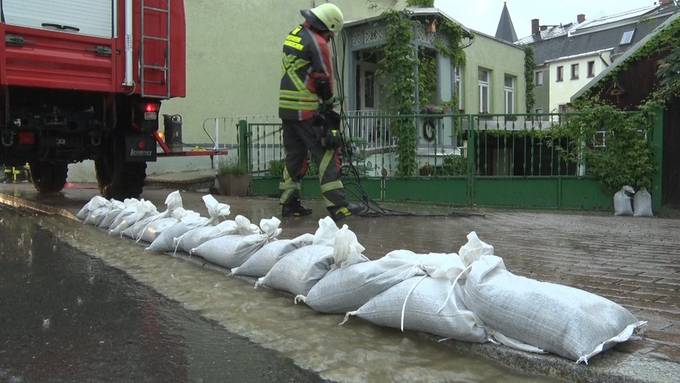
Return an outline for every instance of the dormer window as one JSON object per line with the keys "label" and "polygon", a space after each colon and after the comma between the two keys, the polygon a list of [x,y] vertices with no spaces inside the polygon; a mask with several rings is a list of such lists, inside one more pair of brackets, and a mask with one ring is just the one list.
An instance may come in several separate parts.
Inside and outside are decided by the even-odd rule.
{"label": "dormer window", "polygon": [[630,30],[632,31],[627,31],[623,33],[620,43],[620,45],[627,45],[631,43],[633,39],[635,31],[636,30]]}

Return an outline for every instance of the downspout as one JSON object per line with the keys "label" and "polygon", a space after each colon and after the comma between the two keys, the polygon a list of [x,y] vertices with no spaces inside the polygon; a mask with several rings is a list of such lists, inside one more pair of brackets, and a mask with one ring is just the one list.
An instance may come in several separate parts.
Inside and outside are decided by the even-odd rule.
{"label": "downspout", "polygon": [[135,84],[133,77],[133,4],[133,0],[125,0],[125,10],[124,14],[125,20],[125,77],[122,85],[128,87],[133,87]]}

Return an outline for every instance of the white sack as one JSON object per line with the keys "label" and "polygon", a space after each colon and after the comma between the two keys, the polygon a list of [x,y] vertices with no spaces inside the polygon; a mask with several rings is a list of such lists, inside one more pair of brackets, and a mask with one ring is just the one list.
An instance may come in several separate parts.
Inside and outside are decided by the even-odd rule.
{"label": "white sack", "polygon": [[384,256],[380,261],[387,262],[393,262],[396,264],[408,264],[416,266],[424,271],[428,275],[435,278],[440,278],[453,280],[461,273],[463,272],[465,268],[461,259],[457,253],[440,253],[418,254],[408,250],[395,250]]}
{"label": "white sack", "polygon": [[631,198],[630,196],[634,194],[634,189],[629,186],[624,186],[621,190],[616,193],[613,198],[614,203],[615,215],[618,216],[633,216],[633,211]]}
{"label": "white sack", "polygon": [[121,213],[126,206],[125,202],[117,201],[119,200],[111,199],[111,208],[97,226],[103,229],[108,229],[111,225],[116,217]]}
{"label": "white sack", "polygon": [[652,204],[652,199],[651,195],[646,188],[642,188],[634,195],[634,216],[639,217],[653,217]]}
{"label": "white sack", "polygon": [[308,245],[291,252],[278,261],[265,276],[259,279],[255,285],[256,288],[260,286],[266,286],[275,289],[286,291],[295,295],[307,295],[311,288],[330,270],[334,260],[333,255],[334,251],[333,247],[321,245]]}
{"label": "white sack", "polygon": [[142,201],[135,199],[125,199],[124,202],[125,207],[123,209],[114,219],[112,223],[108,227],[109,230],[114,228],[120,224],[126,217],[131,215],[137,212],[137,208]]}
{"label": "white sack", "polygon": [[[147,217],[154,215],[158,213],[154,205],[149,201],[142,200],[135,208],[135,213],[127,215],[111,230],[109,232],[110,235],[121,235],[124,230],[133,225],[137,222]],[[114,224],[116,223],[114,220]]]}
{"label": "white sack", "polygon": [[188,213],[172,226],[162,231],[151,243],[145,250],[149,251],[166,252],[174,249],[174,243],[175,239],[180,237],[189,231],[199,227],[203,227],[209,222],[209,218],[202,217],[197,213],[189,210]]}
{"label": "white sack", "polygon": [[108,201],[104,197],[100,196],[95,196],[83,206],[75,216],[80,220],[84,220],[91,211],[98,207],[105,205]]}
{"label": "white sack", "polygon": [[358,263],[348,267],[335,269],[329,272],[316,284],[310,290],[307,296],[296,296],[296,301],[303,301],[315,311],[325,313],[344,313],[357,309],[379,294],[393,286],[417,275],[425,275],[424,271],[414,264],[405,263],[398,260],[381,258],[383,259]]}
{"label": "white sack", "polygon": [[638,329],[646,323],[638,321],[628,310],[609,300],[582,290],[552,283],[542,282],[518,276],[507,271],[501,258],[493,256],[485,256],[473,264],[465,284],[464,302],[489,328],[522,342],[575,361],[587,363],[589,358],[611,347],[617,343],[624,342]]}
{"label": "white sack", "polygon": [[[166,210],[162,212],[149,216],[137,222],[123,231],[122,235],[138,241],[142,238],[147,227],[156,221],[172,217],[176,210],[182,209],[183,204],[181,196],[179,191],[175,191],[170,193],[169,193],[165,200]],[[149,235],[147,235],[146,241],[150,242],[148,239]],[[173,221],[176,222],[177,218]]]}
{"label": "white sack", "polygon": [[488,339],[487,333],[481,322],[474,313],[466,308],[461,299],[462,291],[459,285],[453,293],[449,295],[452,285],[451,281],[444,279],[438,279],[426,277],[413,277],[394,286],[372,299],[357,310],[347,313],[346,319],[352,316],[358,316],[377,325],[407,330],[420,331],[447,338],[470,342],[485,343]]}
{"label": "white sack", "polygon": [[319,226],[314,235],[314,239],[313,244],[316,245],[333,246],[335,242],[335,236],[339,229],[333,219],[329,217],[324,218],[319,220],[317,225]]}
{"label": "white sack", "polygon": [[267,274],[276,263],[282,258],[294,250],[312,244],[314,237],[312,234],[304,234],[293,239],[285,240],[279,240],[273,241],[265,245],[254,254],[240,266],[232,269],[232,274],[239,275],[257,277],[261,277]]}
{"label": "white sack", "polygon": [[227,235],[210,240],[195,248],[190,251],[190,255],[197,255],[211,262],[229,269],[240,266],[244,262],[253,254],[267,243],[273,240],[282,232],[278,227],[281,221],[277,218],[273,217],[270,219],[261,219],[260,226],[264,232],[261,234],[252,234],[244,236],[240,235]]}
{"label": "white sack", "polygon": [[93,208],[89,212],[87,216],[82,223],[97,226],[98,226],[101,222],[111,210],[113,206],[112,202],[104,200],[107,202],[100,205],[96,206],[95,207],[93,203]]}
{"label": "white sack", "polygon": [[239,215],[233,220],[226,220],[214,226],[197,227],[187,232],[174,240],[174,245],[175,251],[180,250],[190,253],[192,249],[197,248],[207,241],[227,235],[240,235],[244,236],[261,233],[260,228],[256,225],[252,224],[246,217]]}
{"label": "white sack", "polygon": [[494,248],[493,246],[482,241],[478,237],[475,231],[468,233],[467,238],[468,240],[466,244],[462,246],[459,250],[459,254],[463,262],[466,267],[470,265],[475,261],[479,259],[483,256],[489,256],[494,255]]}

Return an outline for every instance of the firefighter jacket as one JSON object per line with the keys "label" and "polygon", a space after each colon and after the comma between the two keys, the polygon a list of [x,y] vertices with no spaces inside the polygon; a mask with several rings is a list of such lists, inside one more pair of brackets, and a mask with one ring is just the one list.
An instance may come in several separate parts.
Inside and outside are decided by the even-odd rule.
{"label": "firefighter jacket", "polygon": [[329,43],[323,36],[304,24],[292,30],[283,42],[282,77],[280,85],[279,102],[279,115],[280,119],[301,121],[313,118],[321,100],[317,93],[317,80],[325,80],[332,91],[333,73]]}

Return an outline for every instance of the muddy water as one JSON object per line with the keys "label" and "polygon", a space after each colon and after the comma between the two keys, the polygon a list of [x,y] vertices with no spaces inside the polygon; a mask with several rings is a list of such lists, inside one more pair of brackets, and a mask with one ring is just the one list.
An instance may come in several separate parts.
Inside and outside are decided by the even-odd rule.
{"label": "muddy water", "polygon": [[377,327],[357,319],[350,320],[344,327],[337,326],[342,318],[335,315],[320,315],[305,307],[292,305],[292,299],[264,289],[253,289],[251,284],[213,271],[206,270],[184,260],[164,255],[146,253],[138,246],[126,240],[108,237],[101,231],[59,218],[45,217],[39,219],[41,225],[57,235],[59,239],[89,254],[95,254],[107,264],[124,271],[144,285],[221,325],[229,331],[246,337],[260,345],[280,352],[289,357],[300,367],[318,372],[322,378],[346,382],[442,381],[461,382],[536,382],[548,380],[522,376],[480,359],[458,354],[447,347],[421,335]]}

